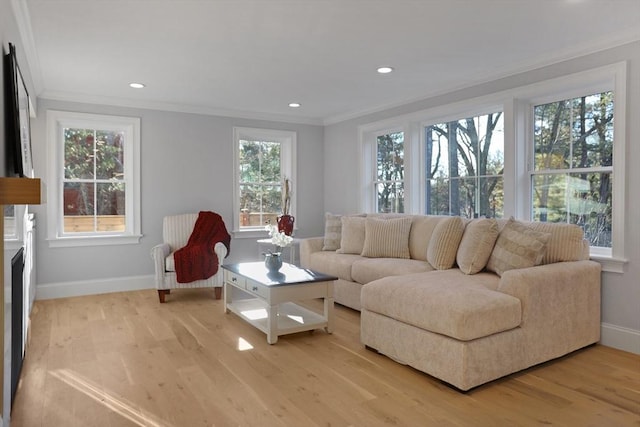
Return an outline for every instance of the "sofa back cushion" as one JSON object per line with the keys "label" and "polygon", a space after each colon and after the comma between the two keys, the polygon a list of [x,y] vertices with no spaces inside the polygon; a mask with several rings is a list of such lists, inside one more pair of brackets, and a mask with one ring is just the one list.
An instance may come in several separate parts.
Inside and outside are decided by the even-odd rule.
{"label": "sofa back cushion", "polygon": [[409,238],[409,247],[411,258],[416,260],[427,261],[427,249],[437,223],[449,217],[429,215],[414,215]]}
{"label": "sofa back cushion", "polygon": [[483,219],[477,219],[467,223],[457,252],[456,259],[458,266],[463,273],[468,274],[475,274],[483,270],[487,263],[491,255],[499,233],[498,222],[494,219],[485,218]]}
{"label": "sofa back cushion", "polygon": [[325,213],[325,223],[324,240],[322,250],[325,251],[335,251],[340,248],[341,238],[341,232],[342,226],[341,215],[336,215],[329,213]]}
{"label": "sofa back cushion", "polygon": [[365,221],[365,238],[361,255],[365,257],[382,258],[410,258],[409,243],[409,235],[412,224],[412,218],[409,216],[389,219],[384,219],[372,217],[367,217]]}
{"label": "sofa back cushion", "polygon": [[[584,233],[582,228],[574,224],[531,221],[520,221],[535,231],[550,233],[542,263],[543,265],[558,262],[585,260],[589,258],[589,245],[588,241],[584,239]],[[508,223],[509,219],[497,219],[500,231]]]}
{"label": "sofa back cushion", "polygon": [[357,216],[341,216],[341,235],[340,248],[335,252],[347,254],[361,254],[364,246],[365,234],[365,224],[366,218]]}
{"label": "sofa back cushion", "polygon": [[584,248],[584,232],[582,228],[574,224],[541,222],[531,222],[526,224],[534,230],[551,234],[550,236],[544,256],[542,260],[542,264],[546,264],[558,262],[573,261],[588,259],[588,251],[585,257]]}
{"label": "sofa back cushion", "polygon": [[511,218],[500,232],[490,257],[487,264],[487,270],[495,272],[500,276],[506,271],[514,269],[533,267],[541,264],[551,235],[548,233],[533,230],[529,225]]}
{"label": "sofa back cushion", "polygon": [[434,229],[427,248],[427,260],[435,269],[442,270],[452,268],[455,262],[459,245],[464,232],[464,223],[461,217],[455,216],[441,219],[437,224]]}

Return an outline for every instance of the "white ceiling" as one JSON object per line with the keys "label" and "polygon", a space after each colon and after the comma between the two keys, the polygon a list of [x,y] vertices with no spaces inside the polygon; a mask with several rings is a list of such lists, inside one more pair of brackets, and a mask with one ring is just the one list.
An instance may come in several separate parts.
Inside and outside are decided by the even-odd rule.
{"label": "white ceiling", "polygon": [[[23,37],[30,45],[26,49],[37,95],[44,98],[237,116],[281,119],[310,123],[328,123],[486,81],[640,39],[640,0],[224,0],[26,0],[26,7],[14,1]],[[396,70],[387,76],[375,73],[377,66],[390,65]],[[136,81],[148,85],[142,90],[130,89],[128,83]],[[287,107],[291,100],[303,105],[297,109]]]}

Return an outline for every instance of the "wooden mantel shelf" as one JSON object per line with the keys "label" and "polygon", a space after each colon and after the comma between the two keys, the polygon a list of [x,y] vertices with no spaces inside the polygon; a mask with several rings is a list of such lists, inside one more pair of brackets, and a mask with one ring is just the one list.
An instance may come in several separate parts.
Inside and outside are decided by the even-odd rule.
{"label": "wooden mantel shelf", "polygon": [[42,193],[41,188],[42,184],[40,178],[24,178],[0,177],[0,205],[23,204],[40,204],[42,201]]}

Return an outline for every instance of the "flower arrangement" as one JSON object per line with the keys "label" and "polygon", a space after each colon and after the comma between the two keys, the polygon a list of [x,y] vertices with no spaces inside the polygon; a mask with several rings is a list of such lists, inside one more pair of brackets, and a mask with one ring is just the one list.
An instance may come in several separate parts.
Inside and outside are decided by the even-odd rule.
{"label": "flower arrangement", "polygon": [[278,227],[269,223],[265,227],[265,229],[268,233],[271,238],[271,243],[276,247],[276,251],[272,253],[281,253],[282,247],[288,247],[292,243],[293,239],[291,236],[289,236],[282,232],[278,231]]}

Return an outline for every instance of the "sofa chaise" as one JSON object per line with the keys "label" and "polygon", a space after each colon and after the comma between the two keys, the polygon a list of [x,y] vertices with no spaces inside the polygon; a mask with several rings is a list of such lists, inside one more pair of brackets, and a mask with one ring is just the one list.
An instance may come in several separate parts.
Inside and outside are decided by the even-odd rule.
{"label": "sofa chaise", "polygon": [[576,225],[489,219],[465,220],[459,217],[420,215],[377,214],[340,216],[327,214],[324,237],[304,239],[300,247],[302,266],[337,276],[334,288],[335,302],[361,311],[361,341],[367,347],[442,380],[461,390],[467,390],[501,377],[561,356],[600,340],[600,300],[601,268],[599,263],[589,260],[589,249],[581,228]]}

